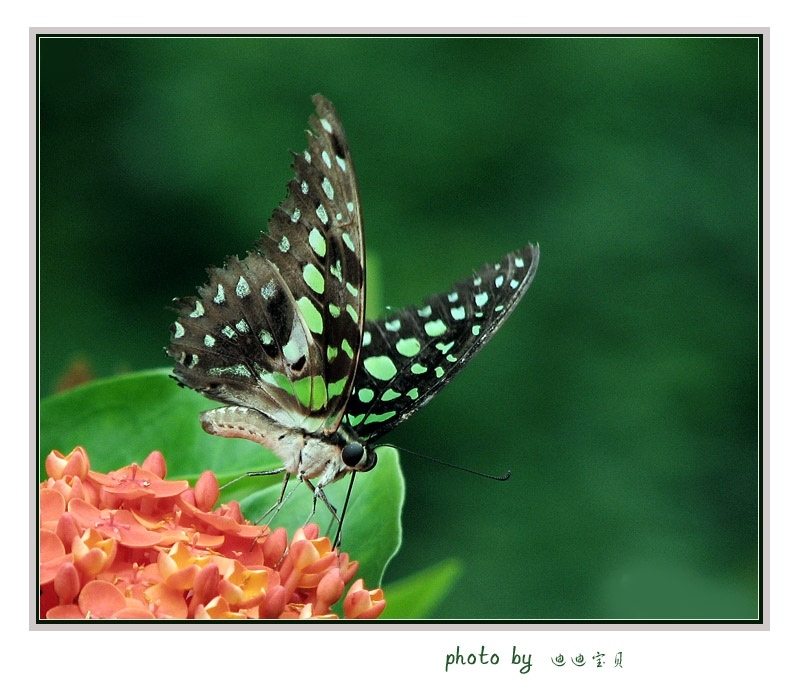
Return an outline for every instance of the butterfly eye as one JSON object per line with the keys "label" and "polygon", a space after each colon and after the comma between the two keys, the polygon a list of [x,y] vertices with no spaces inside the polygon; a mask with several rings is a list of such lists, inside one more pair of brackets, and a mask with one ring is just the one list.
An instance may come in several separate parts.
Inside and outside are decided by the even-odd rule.
{"label": "butterfly eye", "polygon": [[349,467],[355,467],[362,459],[366,453],[366,449],[363,444],[356,442],[351,442],[344,447],[342,451],[342,461]]}

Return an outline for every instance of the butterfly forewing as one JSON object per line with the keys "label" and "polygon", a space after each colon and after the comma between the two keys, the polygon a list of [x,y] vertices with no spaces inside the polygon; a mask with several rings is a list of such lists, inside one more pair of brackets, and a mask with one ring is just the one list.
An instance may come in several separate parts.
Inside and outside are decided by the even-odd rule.
{"label": "butterfly forewing", "polygon": [[289,182],[287,198],[271,216],[268,234],[261,235],[256,251],[243,259],[229,258],[224,269],[211,268],[208,284],[199,289],[200,299],[184,299],[168,353],[177,358],[175,373],[179,381],[214,399],[257,409],[287,426],[329,434],[338,428],[351,390],[360,347],[364,307],[364,250],[360,207],[352,161],[344,132],[331,103],[316,95],[317,117],[311,116],[307,150],[294,156],[295,179]]}
{"label": "butterfly forewing", "polygon": [[472,276],[455,284],[450,291],[429,297],[422,306],[404,308],[382,321],[366,322],[360,363],[348,408],[346,419],[362,438],[373,441],[388,432],[424,405],[465,366],[504,322],[528,288],[535,274],[538,263],[538,248],[530,245],[521,251],[508,254],[498,264],[486,264]]}

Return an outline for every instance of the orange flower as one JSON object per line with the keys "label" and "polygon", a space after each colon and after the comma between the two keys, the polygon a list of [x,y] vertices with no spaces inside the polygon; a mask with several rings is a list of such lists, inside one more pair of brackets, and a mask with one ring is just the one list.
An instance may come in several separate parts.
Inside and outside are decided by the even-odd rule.
{"label": "orange flower", "polygon": [[363,579],[359,579],[353,585],[344,600],[344,608],[346,617],[354,619],[373,619],[378,617],[384,610],[386,603],[384,599],[382,589],[377,589],[368,591],[363,589]]}
{"label": "orange flower", "polygon": [[[331,607],[338,602],[359,564],[331,547],[330,539],[319,536],[319,526],[310,523],[297,531],[289,543],[285,528],[270,530],[246,522],[236,501],[213,508],[220,494],[215,474],[205,471],[192,489],[186,481],[166,481],[166,463],[161,452],[152,452],[139,467],[135,464],[107,474],[91,471],[87,452],[80,446],[65,457],[54,450],[44,462],[48,479],[40,484],[40,612],[46,619],[194,619],[301,618],[336,619]],[[346,618],[376,618],[386,606],[381,589],[364,590],[362,580],[356,581],[343,601]]]}

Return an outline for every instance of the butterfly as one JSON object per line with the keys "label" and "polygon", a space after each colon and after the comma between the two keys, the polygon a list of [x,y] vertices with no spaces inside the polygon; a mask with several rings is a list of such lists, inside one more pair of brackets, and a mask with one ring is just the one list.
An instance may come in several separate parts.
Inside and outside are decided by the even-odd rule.
{"label": "butterfly", "polygon": [[[248,439],[268,447],[282,462],[285,475],[279,506],[291,475],[305,482],[336,518],[337,512],[325,495],[324,488],[345,476],[371,470],[376,464],[375,442],[425,405],[472,359],[510,315],[531,284],[540,258],[538,247],[530,244],[482,267],[446,292],[430,296],[421,306],[407,307],[379,320],[365,320],[365,251],[361,205],[349,144],[333,105],[321,95],[315,95],[306,151],[293,155],[294,178],[288,184],[287,197],[275,211],[253,250],[243,258],[229,256],[222,267],[209,268],[207,282],[195,296],[175,300],[178,312],[167,353],[175,359],[173,377],[181,384],[225,405],[200,414],[201,427],[211,435]],[[339,520],[338,544],[345,510]]]}

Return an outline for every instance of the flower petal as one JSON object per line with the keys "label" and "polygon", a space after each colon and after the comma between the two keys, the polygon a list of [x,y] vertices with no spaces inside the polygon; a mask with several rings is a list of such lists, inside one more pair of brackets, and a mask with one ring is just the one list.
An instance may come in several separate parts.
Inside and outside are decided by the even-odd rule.
{"label": "flower petal", "polygon": [[108,619],[118,611],[126,607],[125,597],[113,584],[100,580],[95,580],[87,583],[81,592],[78,599],[78,605],[83,616],[88,619]]}

